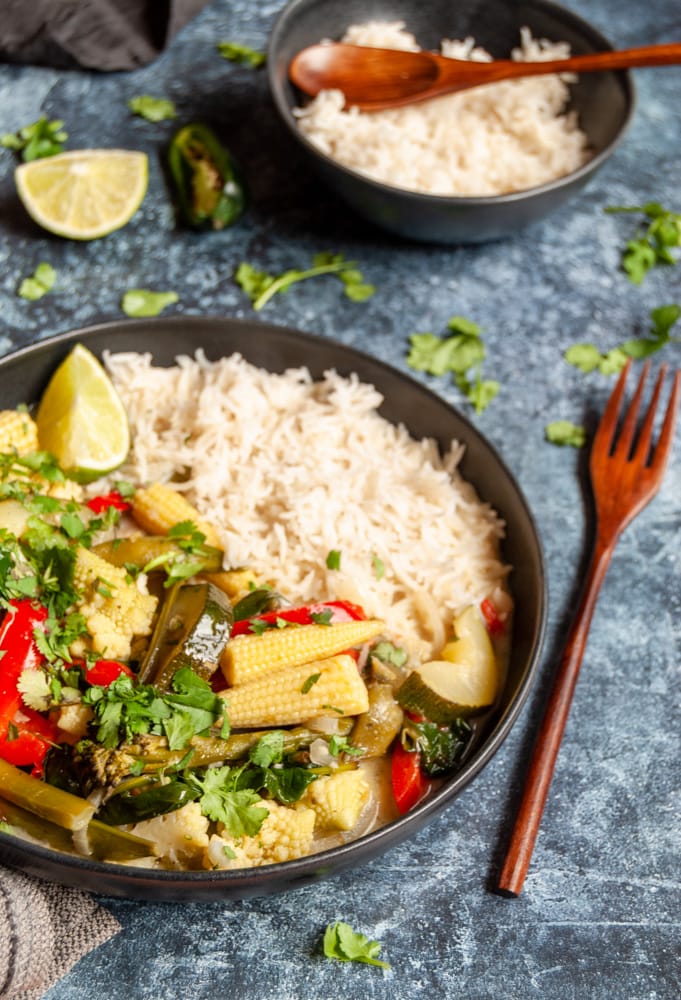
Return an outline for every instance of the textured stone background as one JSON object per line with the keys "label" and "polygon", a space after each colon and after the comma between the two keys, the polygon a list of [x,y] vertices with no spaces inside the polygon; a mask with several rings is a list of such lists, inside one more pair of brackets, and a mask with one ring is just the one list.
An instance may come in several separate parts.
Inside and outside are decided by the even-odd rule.
{"label": "textured stone background", "polygon": [[[625,143],[576,201],[511,240],[473,248],[411,246],[373,231],[324,191],[302,162],[271,108],[265,76],[227,63],[214,53],[217,39],[236,39],[262,49],[281,1],[214,0],[154,65],[130,74],[61,73],[41,68],[0,67],[0,131],[13,130],[43,114],[66,119],[70,148],[108,145],[148,150],[151,158],[150,192],[129,226],[104,240],[84,245],[52,239],[29,223],[13,192],[14,154],[0,152],[0,351],[99,320],[119,318],[122,292],[140,286],[179,291],[178,313],[252,316],[249,304],[230,276],[244,259],[274,272],[302,265],[319,249],[334,249],[356,259],[379,291],[365,306],[343,299],[333,279],[302,284],[264,310],[261,318],[339,339],[405,369],[406,337],[415,330],[443,331],[451,314],[467,315],[482,325],[489,353],[486,372],[502,381],[502,393],[475,423],[500,451],[526,491],[543,537],[549,570],[550,620],[538,684],[506,744],[486,769],[447,811],[414,839],[355,872],[286,895],[237,903],[193,905],[105,901],[124,926],[121,934],[89,956],[45,996],[47,1000],[240,996],[241,1000],[343,1000],[426,997],[666,1000],[679,995],[679,720],[681,471],[678,446],[661,494],[624,535],[603,591],[533,863],[522,898],[509,902],[487,888],[499,862],[526,759],[575,599],[592,523],[582,454],[543,443],[543,427],[555,418],[592,422],[612,384],[600,374],[585,376],[561,360],[565,347],[589,339],[603,349],[646,330],[651,308],[681,299],[681,267],[661,269],[636,288],[618,270],[619,253],[630,230],[626,220],[603,214],[603,206],[657,200],[680,211],[681,69],[638,71],[639,108]],[[253,206],[244,222],[221,234],[199,236],[176,230],[158,157],[175,123],[150,124],[127,113],[126,99],[142,92],[174,98],[181,120],[203,119],[218,129],[242,160],[253,189]],[[569,6],[600,28],[618,46],[681,39],[679,0],[572,0]],[[338,918],[382,941],[393,971],[327,962],[318,955],[323,927]],[[57,287],[40,302],[28,303],[15,295],[19,284],[44,259],[58,269]],[[453,403],[462,404],[453,386],[423,377]],[[678,365],[680,346],[670,345],[665,355]]]}

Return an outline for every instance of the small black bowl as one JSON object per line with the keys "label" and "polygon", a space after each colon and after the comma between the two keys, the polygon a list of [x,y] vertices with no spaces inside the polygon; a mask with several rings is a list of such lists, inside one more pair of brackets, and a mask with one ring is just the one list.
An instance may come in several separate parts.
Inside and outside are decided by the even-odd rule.
{"label": "small black bowl", "polygon": [[289,62],[298,51],[325,38],[340,39],[349,25],[372,21],[403,21],[424,48],[438,50],[441,38],[473,38],[496,58],[508,58],[512,48],[518,44],[520,28],[527,26],[535,37],[568,42],[574,55],[612,49],[612,45],[593,27],[569,11],[547,0],[428,0],[427,4],[416,0],[291,0],[274,25],[269,41],[268,66],[270,90],[278,112],[291,133],[330,187],[361,215],[387,231],[412,240],[449,244],[481,242],[507,236],[558,208],[579,191],[612,154],[629,125],[636,99],[631,75],[626,71],[583,74],[572,88],[570,109],[576,111],[594,156],[579,169],[563,177],[537,187],[498,196],[443,196],[418,193],[380,183],[338,163],[315,147],[300,131],[293,110],[303,99],[288,79]]}
{"label": "small black bowl", "polygon": [[475,485],[480,497],[494,506],[507,523],[502,557],[513,566],[510,584],[515,604],[512,644],[505,686],[498,706],[486,721],[478,742],[460,770],[408,814],[353,842],[299,860],[252,869],[224,871],[167,871],[100,862],[30,843],[0,830],[0,862],[57,882],[112,896],[153,900],[205,901],[261,895],[291,889],[362,864],[412,835],[448,805],[481,770],[500,747],[521,710],[534,679],[545,628],[547,604],[543,556],[536,526],[521,490],[496,451],[460,413],[416,381],[368,355],[332,341],[282,327],[232,319],[177,316],[147,320],[113,322],[61,335],[0,359],[0,395],[6,408],[37,401],[55,368],[77,342],[101,356],[103,350],[150,352],[157,364],[171,365],[179,354],[192,354],[200,347],[211,361],[238,351],[249,361],[276,373],[306,365],[316,379],[332,368],[345,375],[355,372],[385,395],[380,413],[393,423],[403,422],[414,437],[433,436],[444,451],[454,438],[466,447],[460,468],[463,476]]}

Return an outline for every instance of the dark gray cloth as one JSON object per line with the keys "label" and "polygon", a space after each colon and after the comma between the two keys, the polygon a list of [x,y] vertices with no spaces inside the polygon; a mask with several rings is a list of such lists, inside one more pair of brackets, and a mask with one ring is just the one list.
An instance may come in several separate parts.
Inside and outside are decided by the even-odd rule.
{"label": "dark gray cloth", "polygon": [[103,71],[130,70],[149,63],[161,53],[180,29],[205,6],[208,0],[28,0],[0,0],[0,61],[37,64],[66,69],[79,67]]}
{"label": "dark gray cloth", "polygon": [[82,957],[120,931],[119,922],[89,895],[79,890],[51,884],[18,872],[0,868],[0,1000],[37,1000]]}

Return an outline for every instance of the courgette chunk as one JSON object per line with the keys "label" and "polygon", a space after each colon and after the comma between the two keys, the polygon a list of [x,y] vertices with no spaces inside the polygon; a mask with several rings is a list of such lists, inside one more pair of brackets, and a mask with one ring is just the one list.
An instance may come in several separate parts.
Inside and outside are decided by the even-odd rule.
{"label": "courgette chunk", "polygon": [[472,715],[492,705],[496,697],[498,684],[498,672],[494,650],[481,615],[475,606],[469,606],[454,622],[456,637],[443,648],[440,659],[429,661],[416,668],[397,690],[396,697],[402,707],[440,724],[450,724],[457,718]]}

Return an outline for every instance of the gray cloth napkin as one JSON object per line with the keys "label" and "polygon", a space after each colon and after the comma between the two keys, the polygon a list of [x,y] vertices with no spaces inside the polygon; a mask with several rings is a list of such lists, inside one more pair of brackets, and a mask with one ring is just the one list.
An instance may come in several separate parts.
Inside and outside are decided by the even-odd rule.
{"label": "gray cloth napkin", "polygon": [[121,927],[117,920],[84,891],[48,883],[16,871],[0,868],[0,1000],[37,1000],[82,957],[120,931]]}
{"label": "gray cloth napkin", "polygon": [[101,71],[130,70],[149,63],[164,50],[178,31],[205,6],[208,0],[27,0],[0,0],[0,61],[41,64],[63,69],[82,67]]}

